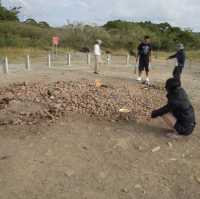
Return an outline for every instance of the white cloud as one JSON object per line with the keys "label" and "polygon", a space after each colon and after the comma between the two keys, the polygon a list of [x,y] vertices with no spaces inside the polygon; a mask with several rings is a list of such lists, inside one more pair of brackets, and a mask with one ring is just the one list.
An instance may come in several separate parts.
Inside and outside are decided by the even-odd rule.
{"label": "white cloud", "polygon": [[3,3],[7,5],[23,5],[22,16],[29,17],[33,17],[39,20],[45,20],[49,22],[54,25],[61,25],[65,23],[66,19],[69,19],[73,21],[78,21],[95,22],[99,23],[114,19],[130,19],[138,21],[145,20],[151,20],[157,22],[166,21],[174,25],[177,25],[183,27],[189,27],[200,31],[200,25],[199,21],[200,15],[199,11],[200,9],[200,1],[198,0],[141,0],[74,0],[61,0],[57,1],[53,0],[42,0],[44,1],[36,0],[3,0]]}

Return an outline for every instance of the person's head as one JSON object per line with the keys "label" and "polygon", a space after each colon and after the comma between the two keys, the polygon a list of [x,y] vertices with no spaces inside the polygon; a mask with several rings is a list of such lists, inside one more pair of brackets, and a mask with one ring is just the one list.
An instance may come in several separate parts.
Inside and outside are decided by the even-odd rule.
{"label": "person's head", "polygon": [[97,44],[101,45],[102,43],[102,41],[98,39],[97,41],[96,39],[96,44]]}
{"label": "person's head", "polygon": [[177,50],[184,50],[184,45],[182,43],[178,43],[180,44],[177,44]]}
{"label": "person's head", "polygon": [[165,87],[168,92],[172,92],[172,91],[177,89],[177,88],[181,87],[181,83],[180,79],[175,78],[171,78],[167,80],[166,83]]}
{"label": "person's head", "polygon": [[149,42],[150,44],[150,37],[146,35],[145,37],[144,35],[144,43],[148,44]]}

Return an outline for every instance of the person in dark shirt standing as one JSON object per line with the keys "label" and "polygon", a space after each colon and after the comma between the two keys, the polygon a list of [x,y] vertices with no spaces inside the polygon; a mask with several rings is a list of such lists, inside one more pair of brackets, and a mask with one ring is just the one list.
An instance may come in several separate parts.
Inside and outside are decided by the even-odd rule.
{"label": "person in dark shirt standing", "polygon": [[176,134],[173,133],[167,134],[171,137],[175,137],[175,138],[179,135],[183,136],[187,136],[191,135],[194,129],[196,124],[195,119],[195,115],[193,107],[185,91],[181,86],[181,81],[175,78],[169,78],[166,83],[167,97],[168,101],[166,105],[159,109],[153,111],[151,117],[153,118],[162,117],[167,124],[174,132],[175,129]]}
{"label": "person in dark shirt standing", "polygon": [[182,71],[185,65],[186,57],[185,51],[184,49],[184,45],[180,43],[180,44],[177,45],[177,52],[174,54],[168,57],[168,59],[172,59],[176,58],[177,62],[173,72],[173,76],[176,78],[180,79],[181,77]]}
{"label": "person in dark shirt standing", "polygon": [[137,80],[140,81],[142,81],[142,77],[141,76],[143,71],[145,70],[146,74],[146,83],[148,84],[150,83],[149,76],[149,69],[151,61],[151,56],[152,48],[150,42],[150,38],[149,36],[145,36],[144,39],[144,41],[140,43],[140,45],[138,47],[138,51],[136,59],[136,63],[138,63],[138,58],[139,60],[139,72]]}

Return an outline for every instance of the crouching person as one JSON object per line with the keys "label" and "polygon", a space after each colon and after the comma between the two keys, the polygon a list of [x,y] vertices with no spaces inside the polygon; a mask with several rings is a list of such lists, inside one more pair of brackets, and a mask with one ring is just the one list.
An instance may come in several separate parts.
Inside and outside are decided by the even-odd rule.
{"label": "crouching person", "polygon": [[151,117],[153,118],[162,117],[169,127],[172,128],[172,132],[168,135],[169,137],[176,138],[181,135],[182,136],[187,136],[191,135],[195,127],[196,122],[195,121],[195,115],[194,110],[191,104],[185,91],[181,86],[181,83],[179,79],[174,78],[170,78],[166,83],[167,96],[168,102],[165,106],[157,110],[153,110]]}

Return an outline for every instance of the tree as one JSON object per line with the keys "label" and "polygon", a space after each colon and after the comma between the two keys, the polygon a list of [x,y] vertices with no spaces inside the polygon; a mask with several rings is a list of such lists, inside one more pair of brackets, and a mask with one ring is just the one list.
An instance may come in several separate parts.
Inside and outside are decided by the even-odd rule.
{"label": "tree", "polygon": [[2,5],[0,1],[0,20],[3,21],[19,21],[18,15],[20,12],[21,7],[14,7],[11,9],[10,10],[6,8],[3,6]]}

